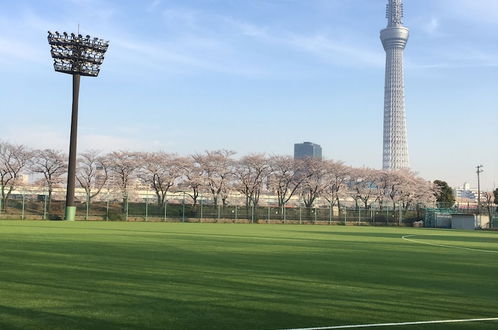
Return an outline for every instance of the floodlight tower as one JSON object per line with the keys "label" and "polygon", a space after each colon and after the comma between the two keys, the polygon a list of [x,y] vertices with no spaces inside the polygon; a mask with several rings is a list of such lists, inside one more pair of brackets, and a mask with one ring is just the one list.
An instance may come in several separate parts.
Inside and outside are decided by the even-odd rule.
{"label": "floodlight tower", "polygon": [[55,71],[73,75],[73,87],[72,112],[70,141],[67,186],[65,220],[74,221],[76,213],[76,205],[74,200],[76,168],[77,146],[78,102],[79,98],[80,76],[97,77],[100,71],[100,66],[104,60],[104,55],[108,48],[109,42],[98,38],[92,38],[88,35],[84,37],[80,34],[77,35],[64,32],[61,34],[58,32],[53,33],[48,31],[48,41],[51,47],[51,55],[54,60],[54,67]]}
{"label": "floodlight tower", "polygon": [[405,109],[403,59],[403,53],[409,37],[409,30],[403,26],[403,5],[402,0],[389,0],[386,15],[388,22],[387,28],[381,31],[380,37],[386,53],[385,91],[384,112],[383,157],[383,168],[393,170],[409,168],[409,163]]}

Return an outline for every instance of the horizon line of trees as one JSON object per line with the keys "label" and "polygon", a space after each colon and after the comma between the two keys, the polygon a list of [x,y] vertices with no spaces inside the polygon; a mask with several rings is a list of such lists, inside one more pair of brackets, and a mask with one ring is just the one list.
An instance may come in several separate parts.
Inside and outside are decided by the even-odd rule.
{"label": "horizon line of trees", "polygon": [[[83,188],[88,204],[106,188],[118,191],[125,206],[132,190],[143,187],[153,190],[158,205],[164,206],[168,192],[181,191],[186,193],[196,206],[201,193],[210,195],[214,205],[228,205],[231,192],[239,192],[244,198],[246,207],[258,206],[262,193],[273,194],[278,199],[278,206],[283,207],[294,197],[298,197],[307,208],[312,208],[318,198],[323,198],[332,206],[340,206],[345,199],[352,199],[357,207],[371,208],[374,204],[382,208],[386,206],[407,210],[411,207],[433,205],[445,191],[439,182],[433,183],[425,180],[409,170],[393,171],[350,167],[340,161],[308,159],[296,160],[289,156],[257,154],[249,154],[235,160],[235,152],[226,150],[207,151],[186,156],[163,152],[142,152],[116,151],[107,153],[92,150],[79,153],[76,178],[78,185]],[[62,151],[50,149],[32,150],[25,146],[0,141],[0,193],[4,210],[8,198],[20,181],[22,174],[35,174],[40,178],[34,183],[47,189],[49,208],[54,189],[64,184],[67,174],[67,157]]]}

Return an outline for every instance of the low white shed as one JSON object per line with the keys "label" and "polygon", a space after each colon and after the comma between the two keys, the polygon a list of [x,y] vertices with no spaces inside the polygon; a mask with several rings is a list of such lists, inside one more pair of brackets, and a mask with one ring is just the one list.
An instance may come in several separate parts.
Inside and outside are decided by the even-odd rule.
{"label": "low white shed", "polygon": [[451,214],[451,229],[473,230],[483,228],[489,228],[489,217],[483,215],[465,214]]}

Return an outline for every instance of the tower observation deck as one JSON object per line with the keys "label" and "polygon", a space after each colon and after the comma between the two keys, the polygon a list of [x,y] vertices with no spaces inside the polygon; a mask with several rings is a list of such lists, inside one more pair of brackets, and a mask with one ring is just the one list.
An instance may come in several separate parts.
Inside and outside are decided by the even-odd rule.
{"label": "tower observation deck", "polygon": [[393,170],[409,168],[409,160],[407,138],[404,86],[404,76],[403,53],[409,37],[409,30],[403,26],[403,5],[402,0],[388,0],[386,15],[388,22],[388,26],[380,32],[380,36],[383,46],[386,52],[384,115],[383,154],[383,168]]}

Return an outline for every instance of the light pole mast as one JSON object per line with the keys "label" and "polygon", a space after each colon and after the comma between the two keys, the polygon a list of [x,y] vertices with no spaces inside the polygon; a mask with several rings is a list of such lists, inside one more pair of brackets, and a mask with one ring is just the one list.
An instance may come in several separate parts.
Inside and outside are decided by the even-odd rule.
{"label": "light pole mast", "polygon": [[476,175],[477,173],[478,185],[478,214],[480,214],[481,201],[480,184],[480,175],[483,171],[483,169],[481,169],[485,166],[481,165],[479,165],[475,168],[477,168]]}
{"label": "light pole mast", "polygon": [[403,5],[402,0],[389,0],[387,7],[386,16],[388,20],[388,26],[380,32],[380,37],[386,53],[384,116],[383,153],[383,169],[393,170],[409,168],[409,161],[405,109],[404,76],[403,53],[409,37],[409,30],[403,26]]}
{"label": "light pole mast", "polygon": [[54,60],[54,67],[55,71],[73,75],[73,88],[72,111],[68,171],[66,201],[65,220],[74,221],[76,213],[75,194],[76,169],[77,155],[77,135],[80,76],[84,76],[97,77],[100,71],[100,66],[103,62],[104,56],[110,42],[95,38],[91,39],[88,34],[85,38],[81,35],[69,34],[65,32],[61,34],[57,32],[53,33],[48,31],[48,41],[51,47],[51,55]]}

